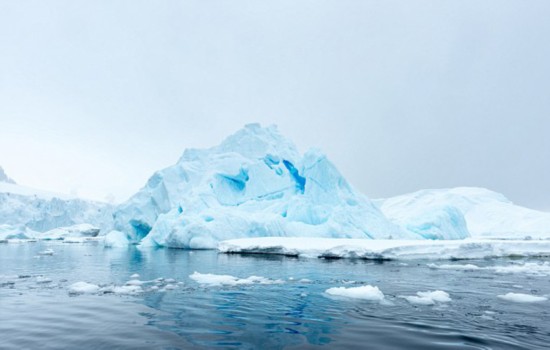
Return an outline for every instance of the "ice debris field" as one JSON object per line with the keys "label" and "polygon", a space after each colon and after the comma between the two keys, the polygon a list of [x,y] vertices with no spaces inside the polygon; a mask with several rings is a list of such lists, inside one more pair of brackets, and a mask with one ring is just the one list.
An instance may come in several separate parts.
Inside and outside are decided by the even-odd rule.
{"label": "ice debris field", "polygon": [[0,242],[21,242],[40,239],[55,239],[70,243],[99,242],[110,248],[123,248],[136,243],[142,248],[163,247],[194,249],[217,249],[225,253],[257,253],[329,258],[398,259],[424,258],[447,259],[485,258],[507,256],[550,256],[550,214],[515,205],[502,195],[482,188],[462,188],[426,190],[386,199],[371,200],[351,186],[334,165],[320,150],[312,149],[301,155],[292,142],[281,135],[275,126],[263,127],[257,124],[250,124],[224,140],[220,145],[207,149],[187,149],[176,164],[154,173],[143,188],[125,202],[115,206],[28,189],[17,184],[2,171],[0,181]]}

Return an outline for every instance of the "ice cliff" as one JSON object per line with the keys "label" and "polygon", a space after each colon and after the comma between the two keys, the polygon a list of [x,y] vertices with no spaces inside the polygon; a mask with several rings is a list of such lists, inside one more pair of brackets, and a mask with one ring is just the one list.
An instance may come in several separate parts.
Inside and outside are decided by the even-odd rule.
{"label": "ice cliff", "polygon": [[17,231],[23,233],[31,231],[44,232],[60,227],[88,223],[105,230],[112,227],[112,209],[110,205],[43,191],[33,189],[18,185],[12,180],[8,178],[0,167],[0,225],[4,225],[5,230]]}
{"label": "ice cliff", "polygon": [[421,234],[425,232],[433,232],[435,236],[440,236],[445,232],[451,232],[453,226],[467,224],[463,229],[468,231],[472,237],[483,238],[524,239],[524,238],[543,239],[550,238],[550,213],[542,212],[515,205],[501,194],[482,188],[461,187],[449,189],[424,190],[387,199],[378,201],[379,206],[383,213],[393,222],[408,230]]}
{"label": "ice cliff", "polygon": [[176,164],[155,173],[143,188],[114,212],[115,229],[125,232],[135,241],[142,240],[142,245],[151,245],[193,248],[215,248],[220,240],[247,237],[280,236],[367,238],[424,238],[420,235],[403,229],[387,220],[377,207],[366,197],[353,189],[324,154],[317,150],[311,150],[300,156],[294,144],[282,136],[275,126],[263,127],[252,123],[229,137],[218,146],[202,150],[192,149],[186,151]]}

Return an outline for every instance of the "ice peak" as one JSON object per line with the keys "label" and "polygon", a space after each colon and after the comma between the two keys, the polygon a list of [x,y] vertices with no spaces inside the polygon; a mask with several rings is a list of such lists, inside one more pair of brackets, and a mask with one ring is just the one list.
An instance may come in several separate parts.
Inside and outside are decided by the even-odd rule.
{"label": "ice peak", "polygon": [[9,183],[16,184],[16,183],[13,179],[9,178],[1,166],[0,167],[0,182],[4,182]]}
{"label": "ice peak", "polygon": [[271,125],[263,128],[259,123],[247,124],[246,126],[229,136],[218,146],[212,149],[220,153],[233,152],[238,153],[246,157],[255,159],[263,157],[268,154],[272,154],[277,155],[294,160],[300,156],[293,142],[283,136],[279,131],[277,125]]}

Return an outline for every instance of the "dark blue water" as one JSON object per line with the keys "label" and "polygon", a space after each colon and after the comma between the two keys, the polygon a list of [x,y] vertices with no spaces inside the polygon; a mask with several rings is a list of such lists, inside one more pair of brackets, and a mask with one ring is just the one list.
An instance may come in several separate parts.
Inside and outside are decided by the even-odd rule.
{"label": "dark blue water", "polygon": [[[225,255],[210,251],[190,251],[162,249],[140,251],[134,247],[127,249],[106,249],[96,244],[74,245],[57,242],[39,242],[22,244],[0,244],[0,349],[179,349],[212,347],[254,349],[302,348],[431,349],[547,349],[550,343],[550,301],[528,304],[511,303],[500,299],[496,295],[512,292],[542,295],[550,293],[550,279],[547,275],[497,274],[492,270],[460,271],[429,269],[426,261],[377,263],[372,261],[303,259],[254,255]],[[100,285],[123,285],[136,272],[142,280],[171,279],[175,289],[162,291],[143,287],[147,291],[137,295],[69,295],[68,286],[81,280]],[[188,277],[195,271],[202,273],[226,274],[244,278],[253,275],[285,280],[281,284],[210,287],[201,285]],[[385,303],[330,297],[323,292],[328,288],[342,286],[351,287],[364,284],[376,285],[385,293]],[[450,294],[453,302],[432,306],[412,305],[400,296],[428,290],[444,290]],[[505,265],[519,263],[508,259],[489,261],[467,261],[480,266]],[[42,256],[37,253],[52,248],[55,254]]]}

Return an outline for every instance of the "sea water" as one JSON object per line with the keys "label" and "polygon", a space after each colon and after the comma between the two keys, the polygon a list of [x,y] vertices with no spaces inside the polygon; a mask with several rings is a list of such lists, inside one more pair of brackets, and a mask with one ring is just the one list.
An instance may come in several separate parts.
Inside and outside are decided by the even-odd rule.
{"label": "sea water", "polygon": [[[178,349],[201,348],[276,349],[286,348],[367,349],[547,349],[550,343],[550,301],[535,303],[515,303],[497,297],[508,292],[541,295],[550,294],[550,279],[544,271],[533,273],[521,270],[514,273],[499,272],[495,267],[524,264],[523,260],[502,259],[460,262],[434,262],[438,264],[473,264],[481,268],[474,270],[430,269],[431,261],[384,261],[301,259],[280,256],[219,254],[215,251],[193,251],[169,249],[105,248],[98,243],[74,244],[51,241],[16,244],[0,244],[0,349]],[[365,285],[377,286],[384,294],[383,302],[329,296],[325,291],[333,287],[352,288]],[[216,286],[201,284],[189,277],[192,273],[228,275],[243,279],[252,276],[264,277],[271,282]],[[430,305],[412,304],[403,297],[440,289],[450,294],[451,302]],[[101,287],[95,294],[70,294],[70,285],[82,281]],[[115,286],[123,286],[132,281],[139,281],[142,292],[132,294],[113,292]],[[541,260],[531,260],[527,263],[546,264]]]}

